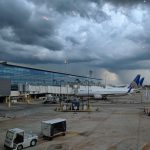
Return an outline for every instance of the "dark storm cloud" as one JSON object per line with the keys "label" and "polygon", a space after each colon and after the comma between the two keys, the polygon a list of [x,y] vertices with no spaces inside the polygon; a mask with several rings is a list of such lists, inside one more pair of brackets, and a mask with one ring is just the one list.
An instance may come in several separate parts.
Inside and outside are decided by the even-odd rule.
{"label": "dark storm cloud", "polygon": [[105,68],[113,72],[117,72],[119,70],[142,68],[146,69],[149,65],[144,65],[145,61],[150,65],[148,61],[150,58],[149,48],[150,50],[150,32],[149,28],[150,24],[149,20],[150,16],[148,1],[140,0],[72,0],[7,0],[0,0],[0,59],[24,63],[37,64],[58,63],[62,63],[67,58],[70,63],[85,64],[88,66],[95,66],[98,68]]}
{"label": "dark storm cloud", "polygon": [[66,37],[66,40],[71,42],[73,45],[77,45],[80,44],[80,41],[77,41],[79,40],[73,37]]}
{"label": "dark storm cloud", "polygon": [[31,12],[30,7],[29,9],[27,5],[24,1],[14,0],[15,1],[9,0],[1,0],[0,3],[0,27],[6,27],[13,26],[17,27],[23,25],[29,18],[31,14]]}
{"label": "dark storm cloud", "polygon": [[[55,21],[45,20],[44,21],[43,15],[44,15],[41,9],[41,13],[32,3],[28,3],[24,0],[20,1],[21,0],[13,0],[15,1],[7,0],[8,1],[1,0],[0,3],[0,27],[2,31],[1,32],[1,36],[4,40],[13,41],[17,43],[27,44],[32,45],[36,45],[43,46],[51,50],[59,50],[63,48],[63,44],[55,38],[49,37],[54,35],[55,25]],[[11,34],[7,34],[7,30],[11,30]]]}
{"label": "dark storm cloud", "polygon": [[[89,60],[89,56],[80,58],[77,53],[83,53],[79,51],[83,48],[83,43],[79,40],[83,37],[78,37],[78,35],[75,38],[72,34],[72,30],[67,36],[67,29],[59,29],[59,27],[63,22],[65,18],[69,21],[69,18],[72,17],[74,18],[79,17],[82,27],[82,17],[87,19],[85,23],[89,20],[94,21],[98,23],[102,22],[109,18],[105,13],[98,8],[98,1],[87,0],[81,1],[75,1],[69,0],[59,1],[61,0],[55,1],[56,0],[48,1],[34,1],[21,0],[23,1],[15,0],[13,2],[10,0],[6,1],[2,0],[0,3],[0,36],[4,44],[0,46],[2,51],[5,49],[6,56],[0,58],[14,61],[17,61],[17,56],[20,61],[25,62],[25,58],[31,59],[31,62],[36,62],[36,60],[44,63],[48,61],[46,60],[50,58],[49,62],[51,62],[51,59],[55,62],[66,57],[64,51],[71,49],[74,45],[78,46],[72,49],[79,48],[71,58],[70,61],[73,62],[85,62],[94,60],[91,57]],[[41,48],[41,53],[45,53],[45,51],[43,52],[42,48],[46,48],[50,51],[62,51],[60,58],[56,61],[47,55],[45,55],[41,59],[40,56],[36,57],[31,56],[36,53],[33,47],[38,45],[39,52]],[[16,49],[20,48],[20,53],[16,52]],[[61,32],[65,32],[64,33],[61,38]],[[70,26],[67,22],[65,26]],[[73,20],[78,22],[78,19]],[[30,53],[28,47],[31,46],[30,48]],[[77,34],[81,33],[79,30]],[[9,43],[12,46],[8,46]],[[22,57],[24,59],[19,59]],[[86,28],[86,26],[82,28]],[[57,52],[56,55],[57,58]]]}
{"label": "dark storm cloud", "polygon": [[129,6],[133,6],[134,5],[146,3],[146,4],[149,3],[149,0],[106,0],[106,2],[108,2],[117,6],[121,5],[125,6],[125,5]]}
{"label": "dark storm cloud", "polygon": [[69,0],[54,0],[48,1],[50,0],[44,0],[44,4],[42,0],[31,0],[36,4],[41,5],[45,5],[50,8],[51,8],[56,11],[60,13],[65,15],[69,15],[73,16],[76,15],[80,15],[81,17],[95,20],[97,22],[101,22],[107,19],[109,19],[109,15],[108,17],[101,9],[96,9],[96,6],[101,7],[101,6],[103,3],[103,1],[101,0]]}

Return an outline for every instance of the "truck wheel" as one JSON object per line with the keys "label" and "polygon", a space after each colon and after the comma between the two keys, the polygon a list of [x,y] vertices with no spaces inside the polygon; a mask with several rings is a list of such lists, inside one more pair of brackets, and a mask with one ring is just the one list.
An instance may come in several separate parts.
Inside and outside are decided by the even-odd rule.
{"label": "truck wheel", "polygon": [[53,141],[51,140],[54,138],[50,137],[48,139],[49,141]]}
{"label": "truck wheel", "polygon": [[66,134],[67,133],[62,133],[62,136],[65,136]]}
{"label": "truck wheel", "polygon": [[17,148],[17,150],[22,150],[23,148],[22,144],[21,146],[20,144]]}
{"label": "truck wheel", "polygon": [[32,140],[30,144],[30,146],[35,146],[37,142],[37,140]]}

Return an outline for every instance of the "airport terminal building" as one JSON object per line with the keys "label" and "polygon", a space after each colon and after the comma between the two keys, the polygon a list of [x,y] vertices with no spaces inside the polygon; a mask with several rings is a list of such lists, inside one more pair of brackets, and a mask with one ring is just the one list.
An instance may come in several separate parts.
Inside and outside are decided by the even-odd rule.
{"label": "airport terminal building", "polygon": [[[57,72],[53,71],[36,68],[31,67],[2,61],[1,63],[0,61],[0,82],[6,80],[7,82],[8,87],[5,87],[4,84],[0,83],[1,88],[7,88],[11,90],[11,92],[10,92],[13,97],[13,95],[26,94],[42,94],[46,93],[53,94],[60,94],[58,95],[65,94],[74,94],[74,89],[72,88],[79,86],[88,86],[92,85],[97,86],[101,84],[101,79],[83,76]],[[0,90],[0,96],[8,96],[8,94],[3,94]],[[9,86],[9,81],[10,83],[10,89]],[[6,93],[10,93],[6,90],[8,92],[3,92]]]}

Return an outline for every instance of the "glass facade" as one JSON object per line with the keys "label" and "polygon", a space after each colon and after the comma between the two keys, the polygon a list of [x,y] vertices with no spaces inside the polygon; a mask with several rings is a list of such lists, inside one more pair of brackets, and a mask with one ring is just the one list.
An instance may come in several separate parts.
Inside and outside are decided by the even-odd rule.
{"label": "glass facade", "polygon": [[51,85],[56,86],[60,85],[80,83],[82,85],[93,84],[100,84],[101,79],[91,78],[90,78],[83,76],[74,75],[62,73],[50,71],[44,70],[21,66],[19,65],[13,65],[6,63],[0,63],[0,78],[9,79],[11,80],[12,88],[17,88],[17,85],[21,84],[40,85]]}

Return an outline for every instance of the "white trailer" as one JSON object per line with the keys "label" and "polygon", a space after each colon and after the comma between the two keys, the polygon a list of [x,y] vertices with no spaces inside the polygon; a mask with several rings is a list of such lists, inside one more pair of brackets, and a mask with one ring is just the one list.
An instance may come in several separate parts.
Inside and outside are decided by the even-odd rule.
{"label": "white trailer", "polygon": [[44,138],[49,138],[47,139],[52,140],[53,137],[59,135],[65,135],[66,131],[66,119],[56,118],[58,119],[54,119],[46,121],[42,121],[41,124],[41,128],[42,134]]}
{"label": "white trailer", "polygon": [[30,134],[26,134],[24,130],[17,128],[12,128],[14,129],[9,129],[6,134],[5,142],[4,143],[4,147],[7,149],[18,150],[22,150],[24,148],[31,146],[35,146],[37,142],[38,138],[38,136],[36,135]]}

